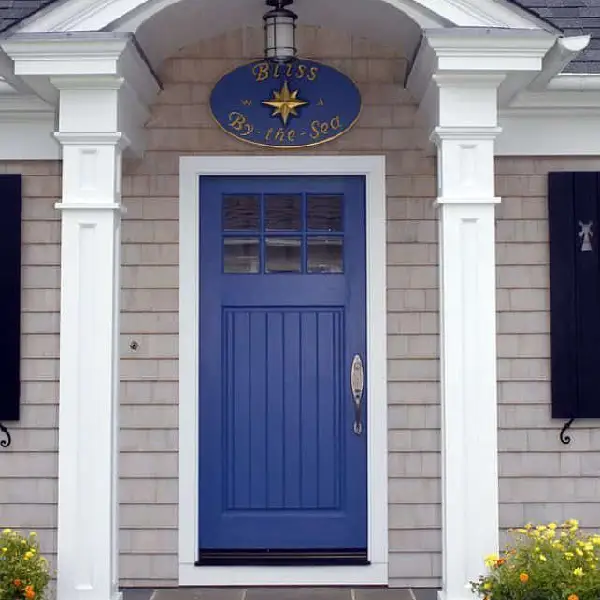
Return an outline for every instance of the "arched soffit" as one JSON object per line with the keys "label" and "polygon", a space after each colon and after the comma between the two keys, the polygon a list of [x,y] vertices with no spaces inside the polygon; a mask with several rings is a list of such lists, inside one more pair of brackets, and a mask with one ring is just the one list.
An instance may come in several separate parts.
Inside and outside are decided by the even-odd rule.
{"label": "arched soffit", "polygon": [[[153,65],[157,65],[180,48],[200,40],[214,37],[229,30],[246,26],[259,27],[266,7],[263,0],[66,0],[53,5],[24,24],[19,30],[26,32],[59,32],[110,31],[133,32]],[[293,6],[299,17],[299,23],[338,30],[369,38],[387,45],[399,46],[409,57],[416,46],[422,29],[462,26],[466,27],[541,28],[541,23],[514,5],[501,0],[297,0]]]}
{"label": "arched soffit", "polygon": [[[172,55],[182,47],[241,27],[261,27],[265,4],[259,0],[227,0],[227,10],[223,10],[223,0],[180,0],[176,4],[165,0],[158,0],[152,7],[152,15],[148,10],[112,25],[112,31],[135,31],[137,40],[152,64],[157,65],[165,58]],[[299,0],[293,5],[300,25],[319,26],[325,29],[349,33],[397,48],[406,56],[411,56],[417,48],[423,25],[385,0],[343,0],[343,8],[339,0]],[[428,27],[442,27],[449,24],[434,15],[421,16]],[[299,54],[307,51],[299,46]],[[165,35],[166,32],[176,32],[176,35]]]}

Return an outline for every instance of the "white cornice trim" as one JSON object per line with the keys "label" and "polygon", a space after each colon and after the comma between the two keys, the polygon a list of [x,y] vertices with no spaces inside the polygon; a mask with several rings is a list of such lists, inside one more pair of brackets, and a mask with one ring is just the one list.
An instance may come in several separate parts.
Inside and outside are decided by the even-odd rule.
{"label": "white cornice trim", "polygon": [[596,91],[600,90],[600,74],[583,74],[561,73],[549,81],[547,87],[548,90],[574,91]]}
{"label": "white cornice trim", "polygon": [[0,95],[0,122],[2,133],[0,137],[0,160],[56,160],[60,158],[60,147],[53,137],[57,121],[55,108],[47,104],[35,96],[10,93]]}
{"label": "white cornice trim", "polygon": [[512,109],[500,112],[499,119],[503,132],[495,142],[495,152],[497,156],[559,156],[563,157],[584,156],[598,156],[600,145],[600,107],[596,109],[551,108],[547,109]]}
{"label": "white cornice trim", "polygon": [[56,108],[34,95],[23,95],[11,93],[12,94],[0,94],[0,113],[9,112],[7,113],[21,112],[33,114],[40,113],[54,113]]}
{"label": "white cornice trim", "polygon": [[555,90],[549,89],[544,91],[536,92],[525,91],[516,96],[514,100],[508,108],[514,110],[542,110],[551,108],[565,110],[590,109],[600,109],[600,87],[596,89],[592,88],[587,90],[575,91],[567,89],[563,90]]}

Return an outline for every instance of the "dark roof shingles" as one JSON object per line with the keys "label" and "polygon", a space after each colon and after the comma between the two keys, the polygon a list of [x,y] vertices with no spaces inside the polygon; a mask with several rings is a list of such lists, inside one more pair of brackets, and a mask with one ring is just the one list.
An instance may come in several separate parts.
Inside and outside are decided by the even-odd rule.
{"label": "dark roof shingles", "polygon": [[510,0],[515,4],[519,5],[542,18],[551,22],[568,36],[591,34],[592,38],[588,47],[573,61],[566,67],[565,71],[575,73],[600,73],[600,0]]}
{"label": "dark roof shingles", "polygon": [[4,32],[23,20],[31,16],[48,5],[57,0],[0,0],[0,32]]}

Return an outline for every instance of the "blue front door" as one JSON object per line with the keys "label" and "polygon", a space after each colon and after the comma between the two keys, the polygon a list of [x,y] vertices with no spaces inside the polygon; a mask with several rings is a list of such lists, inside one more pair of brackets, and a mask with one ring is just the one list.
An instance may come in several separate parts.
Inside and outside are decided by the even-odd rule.
{"label": "blue front door", "polygon": [[366,365],[365,191],[363,177],[201,177],[200,182],[200,265],[199,564],[330,563],[365,562],[367,544],[366,389],[361,396],[361,365]]}

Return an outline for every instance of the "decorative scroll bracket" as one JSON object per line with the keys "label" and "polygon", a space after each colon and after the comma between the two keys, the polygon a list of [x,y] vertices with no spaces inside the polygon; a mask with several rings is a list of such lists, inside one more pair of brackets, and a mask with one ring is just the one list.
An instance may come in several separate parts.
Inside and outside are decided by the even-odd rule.
{"label": "decorative scroll bracket", "polygon": [[560,439],[562,443],[566,445],[570,444],[571,440],[571,436],[567,435],[566,434],[567,431],[571,426],[575,419],[571,418],[566,422],[561,430],[560,435]]}
{"label": "decorative scroll bracket", "polygon": [[0,425],[0,432],[4,435],[6,439],[4,439],[0,440],[0,447],[5,448],[9,447],[11,444],[12,439],[9,431],[1,422]]}

